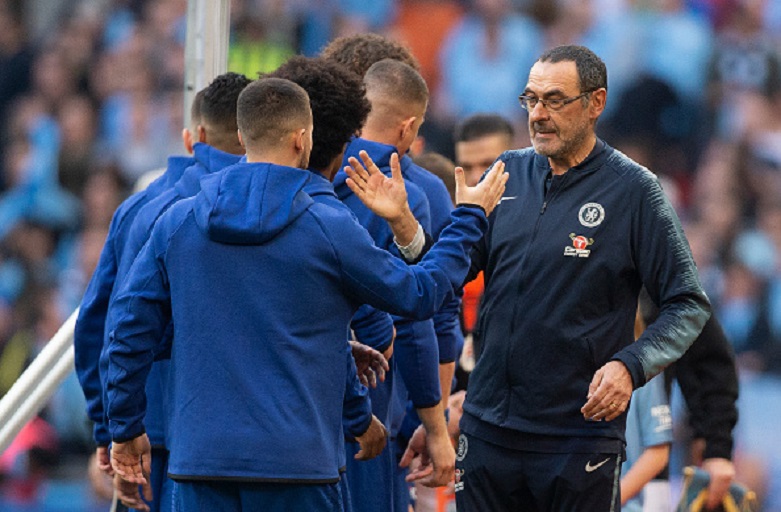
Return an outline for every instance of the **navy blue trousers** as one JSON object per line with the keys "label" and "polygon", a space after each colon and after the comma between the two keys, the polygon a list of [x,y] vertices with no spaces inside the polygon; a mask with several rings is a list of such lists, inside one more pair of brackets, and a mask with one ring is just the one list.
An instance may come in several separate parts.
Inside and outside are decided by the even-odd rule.
{"label": "navy blue trousers", "polygon": [[621,461],[621,454],[611,453],[543,453],[515,450],[492,444],[462,432],[456,464],[456,481],[455,485],[457,510],[461,512],[567,512],[576,511],[607,512],[620,511],[620,489],[619,484]]}
{"label": "navy blue trousers", "polygon": [[312,511],[333,512],[342,512],[343,508],[341,492],[339,483],[327,484],[248,483],[242,482],[209,481],[175,481],[173,488],[173,512],[199,512],[208,511],[231,512],[308,512]]}
{"label": "navy blue trousers", "polygon": [[346,473],[341,476],[346,480],[350,495],[351,504],[353,512],[394,512],[394,467],[393,454],[391,450],[390,441],[379,455],[373,459],[366,461],[358,461],[353,458],[360,448],[359,443],[347,441],[345,445],[347,463]]}

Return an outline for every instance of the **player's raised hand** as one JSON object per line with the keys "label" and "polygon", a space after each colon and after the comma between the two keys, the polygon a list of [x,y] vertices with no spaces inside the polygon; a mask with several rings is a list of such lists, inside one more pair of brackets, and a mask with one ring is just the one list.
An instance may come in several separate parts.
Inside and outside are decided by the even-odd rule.
{"label": "player's raised hand", "polygon": [[394,153],[390,158],[391,178],[386,177],[365,151],[361,151],[359,155],[363,163],[353,156],[348,159],[350,165],[343,168],[349,177],[346,181],[348,186],[365,205],[375,214],[390,221],[400,218],[409,212],[406,189],[400,166],[398,154]]}
{"label": "player's raised hand", "polygon": [[509,175],[504,172],[505,166],[504,162],[499,160],[492,167],[481,182],[473,187],[466,186],[464,172],[462,167],[456,167],[455,171],[456,189],[456,200],[457,204],[472,204],[481,206],[485,210],[486,215],[490,215],[494,208],[498,203],[504,192]]}

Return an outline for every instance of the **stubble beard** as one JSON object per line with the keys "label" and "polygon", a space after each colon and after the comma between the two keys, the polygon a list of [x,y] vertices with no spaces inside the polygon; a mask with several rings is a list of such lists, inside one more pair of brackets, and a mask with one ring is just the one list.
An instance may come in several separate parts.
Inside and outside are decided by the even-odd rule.
{"label": "stubble beard", "polygon": [[588,125],[578,127],[574,133],[572,138],[566,139],[562,138],[559,129],[554,127],[554,132],[556,139],[542,143],[537,143],[534,134],[540,132],[533,126],[530,127],[530,133],[532,142],[535,152],[552,160],[564,160],[577,153],[588,137]]}

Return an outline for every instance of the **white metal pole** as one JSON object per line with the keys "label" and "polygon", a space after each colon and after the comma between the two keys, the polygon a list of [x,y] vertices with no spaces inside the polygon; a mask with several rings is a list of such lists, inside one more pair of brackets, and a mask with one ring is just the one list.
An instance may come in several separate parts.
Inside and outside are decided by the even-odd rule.
{"label": "white metal pole", "polygon": [[230,19],[230,0],[188,0],[187,31],[185,53],[184,119],[186,127],[190,127],[190,110],[193,98],[197,92],[203,88],[217,76],[227,71]]}
{"label": "white metal pole", "polygon": [[34,390],[38,383],[43,380],[46,376],[62,357],[67,350],[72,349],[75,323],[79,312],[77,308],[54,336],[46,345],[0,401],[0,426],[5,429],[6,420],[11,417]]}
{"label": "white metal pole", "polygon": [[59,386],[74,368],[75,351],[71,343],[65,351],[48,370],[39,381],[34,381],[34,386],[15,410],[8,416],[4,415],[0,417],[5,418],[0,426],[0,453],[4,452],[24,426],[42,409]]}

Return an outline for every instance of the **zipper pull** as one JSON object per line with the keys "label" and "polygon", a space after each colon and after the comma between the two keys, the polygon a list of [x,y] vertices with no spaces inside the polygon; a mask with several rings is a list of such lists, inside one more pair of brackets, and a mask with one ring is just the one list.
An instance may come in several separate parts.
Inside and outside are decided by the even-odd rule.
{"label": "zipper pull", "polygon": [[545,211],[547,207],[548,202],[546,199],[543,204],[540,211],[540,215],[544,214]]}

